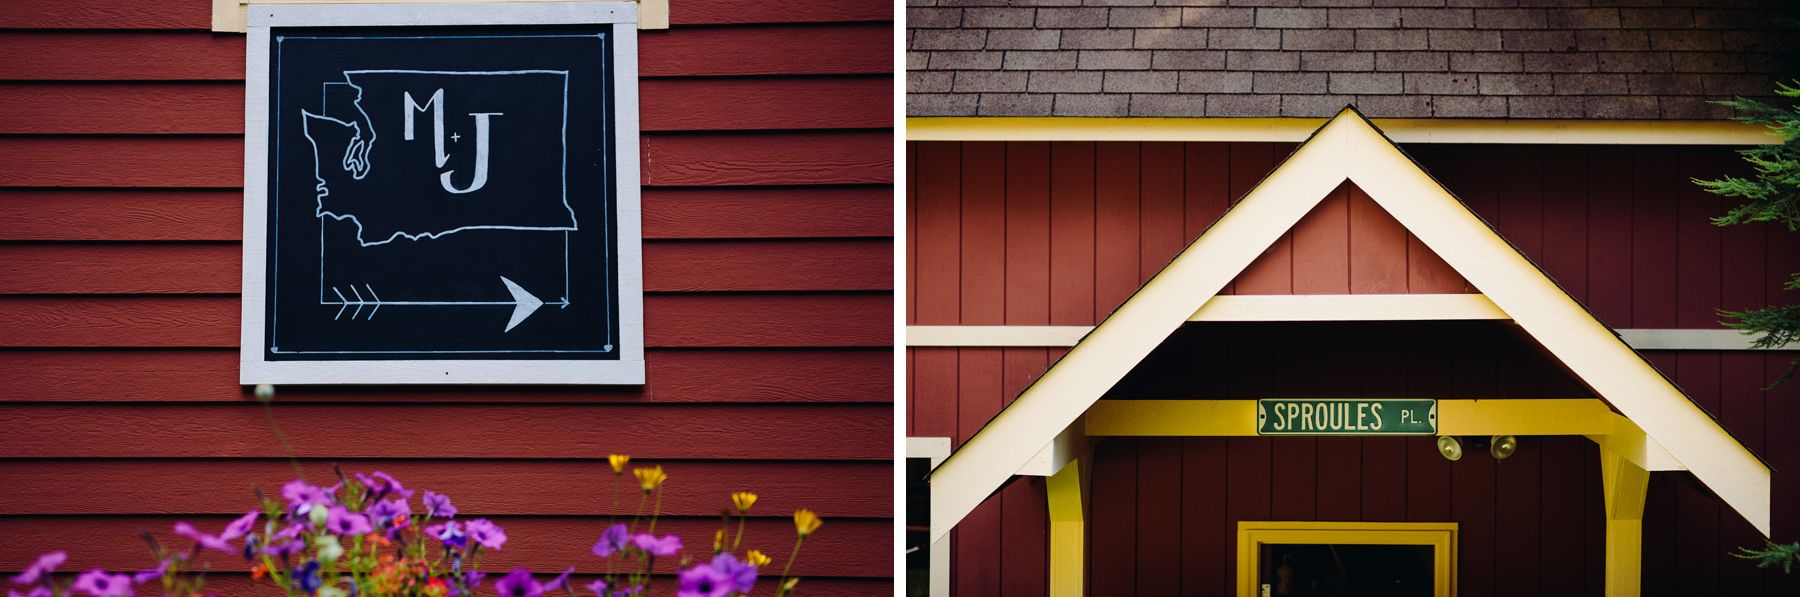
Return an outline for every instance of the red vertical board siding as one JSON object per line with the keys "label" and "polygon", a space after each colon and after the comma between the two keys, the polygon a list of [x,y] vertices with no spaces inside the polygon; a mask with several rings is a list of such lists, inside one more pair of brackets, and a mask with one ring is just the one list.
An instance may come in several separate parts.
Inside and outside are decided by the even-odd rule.
{"label": "red vertical board siding", "polygon": [[986,231],[1004,231],[1006,226],[1006,146],[997,142],[970,142],[963,144],[962,160],[960,229],[970,231],[962,234],[959,295],[960,303],[959,323],[963,325],[1000,325],[1005,323],[1005,270],[1006,266],[1005,235]]}
{"label": "red vertical board siding", "polygon": [[[1228,454],[1226,482],[1230,488],[1226,506],[1227,527],[1234,538],[1238,522],[1247,520],[1256,521],[1271,519],[1271,485],[1273,472],[1271,464],[1272,438],[1262,437],[1226,437]],[[1237,563],[1234,556],[1229,562],[1230,570],[1236,570]]]}
{"label": "red vertical board siding", "polygon": [[1182,508],[1182,484],[1172,481],[1180,478],[1182,471],[1182,439],[1173,437],[1151,437],[1138,439],[1138,450],[1136,522],[1136,590],[1139,595],[1176,595],[1181,587],[1181,576],[1171,571],[1178,570],[1181,563],[1181,526],[1174,523]]}
{"label": "red vertical board siding", "polygon": [[1589,442],[1584,438],[1572,436],[1543,436],[1524,439],[1542,443],[1541,458],[1541,515],[1537,522],[1542,532],[1541,544],[1533,551],[1540,554],[1541,571],[1539,593],[1548,597],[1578,597],[1584,594],[1585,509],[1586,501],[1582,499],[1586,451]]}
{"label": "red vertical board siding", "polygon": [[1591,150],[1589,164],[1589,226],[1587,308],[1603,323],[1614,328],[1632,327],[1633,269],[1632,183],[1628,180],[1604,179],[1602,173],[1632,172],[1634,159],[1641,150],[1623,148],[1611,151]]}
{"label": "red vertical board siding", "polygon": [[[1770,468],[1779,471],[1800,471],[1800,435],[1783,428],[1783,423],[1800,420],[1800,382],[1789,382],[1764,392],[1766,448],[1764,454]],[[1800,474],[1772,474],[1771,479],[1773,502],[1770,527],[1775,530],[1777,541],[1793,542],[1800,527]],[[1764,578],[1767,595],[1784,595],[1800,592],[1800,580],[1791,575],[1771,570]],[[1764,353],[1764,379],[1770,379],[1789,368],[1793,353]],[[1783,273],[1800,269],[1783,268],[1774,271]]]}
{"label": "red vertical board siding", "polygon": [[1497,222],[1501,195],[1500,186],[1503,179],[1510,178],[1512,173],[1503,173],[1500,157],[1509,148],[1493,146],[1473,145],[1458,147],[1455,167],[1455,178],[1459,184],[1458,195],[1473,212],[1492,227]]}
{"label": "red vertical board siding", "polygon": [[1095,272],[1096,323],[1121,305],[1138,287],[1138,275],[1140,256],[1140,143],[1103,143],[1096,149]]}
{"label": "red vertical board siding", "polygon": [[1089,559],[1089,594],[1097,597],[1112,595],[1133,595],[1136,587],[1136,548],[1137,438],[1112,438],[1099,444],[1095,449],[1091,504],[1092,522],[1088,527],[1090,536]]}
{"label": "red vertical board siding", "polygon": [[1543,271],[1576,300],[1585,302],[1587,298],[1588,234],[1588,148],[1584,146],[1549,146],[1544,149],[1542,257],[1537,260]]}
{"label": "red vertical board siding", "polygon": [[[1495,593],[1499,595],[1534,595],[1542,592],[1541,575],[1544,544],[1550,534],[1543,529],[1542,507],[1544,497],[1541,490],[1542,456],[1545,442],[1539,437],[1525,437],[1512,457],[1495,462]],[[1493,460],[1488,454],[1474,453],[1466,458]],[[1559,535],[1553,536],[1558,539],[1567,540]]]}
{"label": "red vertical board siding", "polygon": [[[1005,323],[1009,325],[1049,325],[1050,275],[1050,144],[1041,142],[1022,142],[1007,144],[1004,236],[1006,244],[1005,275]],[[984,235],[993,231],[981,230]]]}
{"label": "red vertical board siding", "polygon": [[1138,280],[1140,285],[1162,270],[1186,245],[1189,239],[1185,231],[1185,164],[1183,143],[1144,143],[1141,149],[1142,173],[1140,203],[1140,227],[1142,234]]}
{"label": "red vertical board siding", "polygon": [[1184,246],[1196,238],[1225,213],[1235,199],[1232,193],[1229,143],[1185,143],[1184,148],[1185,221]]}
{"label": "red vertical board siding", "polygon": [[1051,165],[1050,312],[1052,325],[1093,325],[1097,323],[1094,310],[1095,286],[1095,143],[1051,143]]}
{"label": "red vertical board siding", "polygon": [[1676,188],[1677,260],[1674,267],[1677,281],[1675,327],[1686,328],[1714,327],[1720,318],[1715,312],[1722,304],[1722,230],[1710,220],[1723,215],[1721,198],[1686,180],[1707,176],[1719,171],[1717,154],[1707,148],[1683,148],[1678,151],[1678,173],[1680,180]]}
{"label": "red vertical board siding", "polygon": [[[1292,294],[1291,234],[1283,234],[1232,283],[1235,294]],[[1230,194],[1234,202],[1239,201],[1275,167],[1271,145],[1260,143],[1230,143]]]}
{"label": "red vertical board siding", "polygon": [[1633,163],[1631,296],[1632,300],[1630,328],[1674,328],[1677,324],[1678,273],[1675,267],[1679,250],[1677,233],[1676,200],[1679,187],[1688,183],[1678,176],[1677,150],[1672,147],[1640,148]]}
{"label": "red vertical board siding", "polygon": [[1675,481],[1672,476],[1679,473],[1652,472],[1645,500],[1645,516],[1642,529],[1643,577],[1643,596],[1678,596],[1682,594],[1675,590],[1676,574],[1680,563],[1676,554],[1676,525],[1673,514],[1675,506]]}
{"label": "red vertical board siding", "polygon": [[957,525],[954,547],[955,569],[953,591],[959,595],[996,595],[1001,592],[1001,531],[1003,499],[990,499],[978,505]]}
{"label": "red vertical board siding", "polygon": [[1506,147],[1500,152],[1498,167],[1500,174],[1497,183],[1498,199],[1494,219],[1489,219],[1501,235],[1530,259],[1537,261],[1543,257],[1543,204],[1544,196],[1542,147],[1528,146]]}
{"label": "red vertical board siding", "polygon": [[1229,553],[1231,542],[1227,540],[1235,532],[1227,518],[1228,482],[1228,440],[1222,437],[1181,437],[1183,454],[1182,458],[1181,563],[1180,571],[1182,595],[1229,594],[1231,565]]}
{"label": "red vertical board siding", "polygon": [[961,169],[961,143],[930,142],[918,144],[919,167],[915,216],[918,247],[914,264],[916,283],[915,320],[909,323],[915,325],[953,325],[959,323],[960,283],[961,213],[960,183]]}
{"label": "red vertical board siding", "polygon": [[1001,595],[1007,597],[1041,597],[1047,593],[1048,525],[1048,511],[1047,496],[1043,480],[1039,478],[1022,479],[1003,491]]}
{"label": "red vertical board siding", "polygon": [[[902,292],[905,299],[905,310],[904,315],[906,324],[912,325],[917,323],[918,287],[918,247],[920,242],[918,224],[918,171],[920,142],[906,142],[906,169],[905,175],[906,201],[904,214],[906,226],[905,235],[905,287]],[[909,397],[912,391],[909,381]]]}
{"label": "red vertical board siding", "polygon": [[1350,294],[1350,235],[1349,190],[1343,185],[1324,197],[1311,211],[1294,225],[1292,232],[1292,290],[1294,294]]}
{"label": "red vertical board siding", "polygon": [[[989,499],[981,504],[958,525],[956,589],[960,595],[994,595],[1000,593],[1002,560],[1001,537],[1004,499]],[[964,444],[1001,409],[1002,362],[1002,348],[959,348],[957,352],[957,444]]]}
{"label": "red vertical board siding", "polygon": [[1398,294],[1408,292],[1408,234],[1405,228],[1361,189],[1352,184],[1347,184],[1349,196],[1349,294]]}
{"label": "red vertical board siding", "polygon": [[1496,567],[1496,529],[1495,512],[1496,489],[1495,460],[1476,454],[1468,454],[1461,460],[1451,463],[1451,520],[1459,525],[1458,595],[1466,597],[1491,597],[1495,595]]}

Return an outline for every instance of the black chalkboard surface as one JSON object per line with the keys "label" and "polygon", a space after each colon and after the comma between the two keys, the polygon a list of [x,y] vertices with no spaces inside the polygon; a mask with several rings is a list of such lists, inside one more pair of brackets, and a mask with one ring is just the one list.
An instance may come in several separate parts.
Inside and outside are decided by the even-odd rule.
{"label": "black chalkboard surface", "polygon": [[620,352],[614,110],[612,25],[530,27],[270,28],[268,243],[264,356],[271,361],[393,360],[617,360]]}

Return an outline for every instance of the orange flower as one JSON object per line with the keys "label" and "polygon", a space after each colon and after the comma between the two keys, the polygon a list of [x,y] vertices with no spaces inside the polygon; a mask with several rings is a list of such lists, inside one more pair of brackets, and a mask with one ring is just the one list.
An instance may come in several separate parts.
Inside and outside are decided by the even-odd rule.
{"label": "orange flower", "polygon": [[441,578],[432,578],[426,584],[422,592],[429,597],[444,597],[447,593],[447,585]]}
{"label": "orange flower", "polygon": [[253,579],[260,579],[268,572],[268,568],[263,563],[257,563],[250,568]]}

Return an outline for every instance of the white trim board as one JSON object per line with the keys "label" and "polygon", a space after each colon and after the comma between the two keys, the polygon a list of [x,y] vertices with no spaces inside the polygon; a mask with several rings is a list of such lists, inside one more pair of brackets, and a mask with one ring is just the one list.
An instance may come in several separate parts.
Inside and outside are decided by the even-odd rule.
{"label": "white trim board", "polygon": [[1241,200],[966,442],[932,476],[932,534],[940,538],[1074,422],[1109,389],[1347,179],[1363,191],[1485,296],[1601,397],[1614,406],[1766,537],[1770,531],[1770,469],[1633,350],[1405,155],[1369,121],[1348,108],[1329,121]]}
{"label": "white trim board", "polygon": [[[1095,326],[906,326],[906,347],[1072,347],[1093,330]],[[1619,336],[1635,350],[1755,350],[1800,351],[1800,344],[1771,349],[1760,349],[1749,346],[1751,339],[1733,330],[1645,329],[1617,329]]]}
{"label": "white trim board", "polygon": [[[271,27],[371,27],[523,25],[632,25],[639,19],[635,2],[505,2],[501,3],[395,4],[293,4],[259,5],[249,12],[246,41],[244,265],[240,339],[240,384],[644,384],[645,377],[643,334],[637,28],[611,27],[613,62],[603,67],[613,87],[613,119],[605,124],[613,138],[614,167],[606,184],[615,188],[615,234],[605,242],[616,250],[617,345],[604,347],[618,353],[618,360],[269,360],[265,351],[268,258],[270,190],[269,171],[271,79],[276,70],[271,63]],[[521,318],[518,311],[531,301],[514,292],[515,303],[482,303],[515,305],[513,326]],[[366,303],[360,296],[354,300],[359,314]],[[547,304],[539,300],[531,309]]]}

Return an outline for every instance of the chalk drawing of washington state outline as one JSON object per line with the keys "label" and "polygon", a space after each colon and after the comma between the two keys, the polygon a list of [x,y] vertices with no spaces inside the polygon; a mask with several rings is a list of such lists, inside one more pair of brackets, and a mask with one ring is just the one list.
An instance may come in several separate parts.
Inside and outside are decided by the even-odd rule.
{"label": "chalk drawing of washington state outline", "polygon": [[530,70],[466,72],[444,71],[360,70],[343,72],[345,80],[324,82],[320,114],[301,109],[303,133],[313,147],[318,217],[354,223],[361,247],[375,246],[401,239],[420,241],[467,230],[578,231],[574,211],[567,202],[567,71]]}

